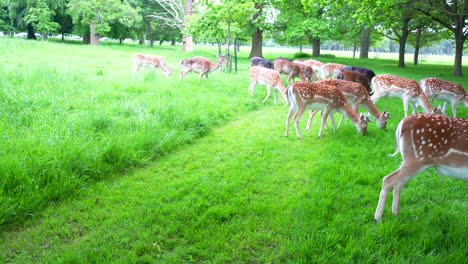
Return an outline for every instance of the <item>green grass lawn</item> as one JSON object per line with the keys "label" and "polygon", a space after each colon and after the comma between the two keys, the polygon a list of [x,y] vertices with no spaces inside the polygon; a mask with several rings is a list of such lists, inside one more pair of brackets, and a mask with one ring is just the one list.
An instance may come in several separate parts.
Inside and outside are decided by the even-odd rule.
{"label": "green grass lawn", "polygon": [[[377,107],[391,111],[392,116],[387,131],[378,129],[374,122],[369,125],[367,137],[361,136],[347,119],[336,133],[326,129],[321,139],[317,137],[320,120],[314,119],[311,133],[303,132],[304,140],[298,141],[293,133],[286,139],[283,135],[288,108],[283,104],[273,105],[272,99],[261,105],[266,89],[257,86],[253,97],[248,97],[248,51],[243,51],[239,74],[211,73],[209,81],[198,82],[198,76],[191,74],[182,81],[178,80],[178,62],[187,55],[172,47],[105,46],[95,47],[3,39],[0,43],[1,61],[1,126],[2,136],[0,173],[1,209],[0,261],[7,263],[179,263],[187,262],[242,263],[246,262],[263,263],[462,263],[466,261],[467,207],[467,186],[465,182],[437,176],[434,170],[428,170],[411,180],[402,191],[400,217],[391,216],[389,201],[381,224],[374,223],[373,217],[383,177],[399,167],[402,158],[386,156],[394,150],[394,129],[403,115],[402,102],[398,99],[380,100]],[[457,79],[451,77],[451,65],[420,65],[398,70],[395,61],[336,59],[327,60],[375,68],[376,74],[393,73],[417,80],[432,76],[458,81],[467,87],[467,78]],[[160,72],[131,78],[131,56],[141,52],[162,54],[176,70],[171,79],[166,79]],[[215,49],[204,49],[190,54],[215,58]],[[468,118],[468,110],[459,105],[458,116]],[[304,116],[300,123],[303,128],[307,120]]]}

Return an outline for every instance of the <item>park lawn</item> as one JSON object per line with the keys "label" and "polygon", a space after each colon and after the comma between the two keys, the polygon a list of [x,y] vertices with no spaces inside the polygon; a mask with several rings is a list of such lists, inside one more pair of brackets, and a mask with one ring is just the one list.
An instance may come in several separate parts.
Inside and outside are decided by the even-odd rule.
{"label": "park lawn", "polygon": [[[49,43],[12,41],[2,45],[11,45],[2,81],[10,94],[4,94],[3,119],[17,123],[2,122],[4,142],[2,153],[11,167],[3,167],[2,215],[10,215],[9,206],[24,205],[22,213],[7,219],[0,236],[0,260],[9,263],[86,263],[275,262],[397,262],[462,263],[466,254],[466,235],[467,187],[465,182],[438,177],[433,169],[423,172],[407,184],[402,192],[401,216],[393,217],[387,204],[383,223],[377,224],[372,220],[380,189],[381,178],[397,168],[402,159],[386,157],[394,150],[394,130],[403,113],[401,99],[380,100],[377,107],[390,111],[392,115],[387,131],[377,129],[375,123],[370,124],[367,137],[360,136],[348,120],[335,134],[326,129],[322,139],[317,138],[318,118],[314,120],[312,133],[305,133],[305,117],[300,121],[304,139],[298,142],[292,129],[288,139],[283,136],[287,107],[281,102],[275,107],[271,99],[262,105],[265,89],[257,86],[253,97],[247,97],[248,61],[244,52],[239,74],[213,73],[208,81],[198,82],[196,75],[188,75],[184,81],[177,80],[177,63],[185,55],[166,45],[157,49],[176,69],[171,79],[163,79],[161,74],[145,74],[136,78],[131,77],[131,56],[138,52],[155,52],[143,47],[108,46],[97,48]],[[395,61],[328,58],[329,62],[339,62],[374,68],[378,74],[392,73],[415,79],[433,76],[458,81],[466,86],[468,80],[451,78],[450,66],[443,65],[423,65],[397,69]],[[6,159],[12,150],[19,151],[15,159],[26,157],[32,166],[11,183],[4,179],[12,173],[5,168],[24,169],[13,166],[15,158]],[[36,185],[32,172],[38,172],[38,177],[47,176],[41,185]],[[4,187],[15,183],[15,193],[6,193]],[[459,106],[458,115],[467,119],[468,111]],[[60,168],[62,164],[70,165],[72,174]],[[195,53],[209,57],[213,49]],[[38,60],[28,64],[25,58]],[[59,60],[67,54],[69,61]],[[60,173],[49,174],[56,168]],[[16,62],[18,56],[25,59]]]}

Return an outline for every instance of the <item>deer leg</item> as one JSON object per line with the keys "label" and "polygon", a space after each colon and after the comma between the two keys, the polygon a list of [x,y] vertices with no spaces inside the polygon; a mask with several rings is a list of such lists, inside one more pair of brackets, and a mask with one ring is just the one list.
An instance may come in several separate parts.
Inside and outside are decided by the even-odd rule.
{"label": "deer leg", "polygon": [[417,106],[416,106],[415,102],[409,102],[410,106],[411,105],[413,112],[412,114],[414,114],[418,112],[417,110]]}
{"label": "deer leg", "polygon": [[295,116],[294,118],[294,122],[296,133],[297,136],[299,140],[302,139],[300,132],[299,124],[299,120],[306,108],[307,107],[299,107],[298,111],[297,111]]}
{"label": "deer leg", "polygon": [[253,96],[254,87],[255,88],[257,83],[254,81],[250,83],[249,88],[249,95],[252,96]]}
{"label": "deer leg", "polygon": [[[267,94],[267,95],[262,102],[263,104],[270,96],[271,90],[271,86],[269,85],[266,86]],[[276,105],[276,101],[275,99],[275,103]]]}
{"label": "deer leg", "polygon": [[311,110],[307,124],[306,129],[307,132],[310,132],[310,129],[311,123],[315,114],[319,111],[317,110]]}
{"label": "deer leg", "polygon": [[318,136],[319,137],[321,138],[324,125],[326,124],[326,120],[330,112],[330,110],[328,109],[324,109],[326,110],[322,111],[321,116],[322,114],[322,119],[321,126],[319,131]]}
{"label": "deer leg", "polygon": [[398,215],[399,210],[400,192],[405,183],[413,176],[420,171],[420,166],[413,164],[408,164],[404,162],[400,167],[400,168],[383,178],[382,183],[382,189],[380,193],[379,200],[376,211],[374,216],[375,220],[380,220],[382,216],[386,200],[389,192],[393,188],[392,212],[394,215]]}
{"label": "deer leg", "polygon": [[292,83],[291,82],[293,78],[293,72],[290,72],[288,75],[287,79],[288,83]]}
{"label": "deer leg", "polygon": [[331,121],[332,127],[334,134],[336,131],[335,123],[334,119],[334,116],[332,112],[331,114],[329,114],[330,121]]}
{"label": "deer leg", "polygon": [[277,89],[273,89],[274,101],[275,106],[277,103],[277,91],[278,93]]}
{"label": "deer leg", "polygon": [[295,105],[292,103],[291,102],[289,112],[287,117],[285,133],[284,136],[287,137],[288,137],[289,127],[290,122],[293,115],[297,110]]}
{"label": "deer leg", "polygon": [[405,117],[409,116],[408,115],[408,110],[409,98],[407,96],[403,96],[403,104]]}
{"label": "deer leg", "polygon": [[[456,100],[451,100],[452,111],[453,117],[456,117],[456,102],[457,104]],[[443,112],[445,112],[444,110]]]}
{"label": "deer leg", "polygon": [[135,76],[137,72],[138,72],[140,67],[138,66],[140,65],[136,64],[135,65],[132,72],[132,76]]}

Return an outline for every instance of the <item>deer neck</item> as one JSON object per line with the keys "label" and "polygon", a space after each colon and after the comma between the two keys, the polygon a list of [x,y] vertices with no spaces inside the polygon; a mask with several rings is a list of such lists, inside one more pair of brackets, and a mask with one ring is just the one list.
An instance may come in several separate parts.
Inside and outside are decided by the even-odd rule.
{"label": "deer neck", "polygon": [[371,115],[378,119],[382,114],[376,107],[369,98],[366,103],[366,106],[368,110]]}
{"label": "deer neck", "polygon": [[210,63],[211,65],[209,73],[210,71],[210,73],[214,71],[220,67],[221,63],[221,59],[218,60],[214,63]]}
{"label": "deer neck", "polygon": [[430,103],[425,95],[421,94],[418,98],[418,100],[421,105],[424,109],[425,113],[431,113],[434,109],[432,105]]}
{"label": "deer neck", "polygon": [[354,124],[358,124],[360,119],[360,116],[358,112],[354,111],[350,105],[346,103],[345,103],[340,107],[340,111],[339,112],[350,119]]}

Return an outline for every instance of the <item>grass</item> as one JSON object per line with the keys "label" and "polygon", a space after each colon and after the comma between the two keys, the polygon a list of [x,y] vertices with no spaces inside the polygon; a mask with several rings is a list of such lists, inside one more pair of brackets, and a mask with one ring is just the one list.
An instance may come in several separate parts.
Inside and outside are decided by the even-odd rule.
{"label": "grass", "polygon": [[[2,78],[2,155],[2,212],[4,221],[0,238],[0,261],[8,263],[105,263],[257,262],[398,263],[402,262],[463,263],[466,257],[467,209],[467,183],[450,179],[439,180],[433,169],[423,172],[408,183],[402,192],[401,215],[393,218],[388,202],[382,225],[372,221],[382,178],[399,166],[401,158],[388,158],[394,147],[393,132],[403,113],[401,99],[380,100],[377,107],[389,110],[393,116],[386,132],[371,124],[368,135],[362,138],[348,120],[335,134],[326,129],[322,139],[317,138],[318,118],[314,120],[310,135],[303,131],[304,140],[298,142],[293,133],[287,138],[282,137],[287,109],[284,105],[273,106],[272,99],[261,105],[265,89],[258,86],[253,97],[247,95],[247,59],[243,60],[240,74],[212,74],[209,81],[198,82],[196,75],[190,75],[182,82],[175,77],[167,80],[160,74],[131,78],[131,55],[137,52],[161,52],[173,66],[183,56],[170,47],[154,49],[115,46],[99,48],[7,40],[0,45],[21,45],[6,54]],[[416,79],[436,75],[450,75],[450,66],[422,65],[406,69],[401,75]],[[392,61],[342,59],[346,64],[365,65],[379,72],[399,72]],[[459,106],[459,116],[467,118],[468,111]],[[15,55],[22,58],[20,64],[14,62]],[[33,63],[23,63],[28,58],[38,60]],[[209,51],[202,50],[200,54],[210,57]],[[68,64],[58,60],[66,55]],[[456,80],[467,85],[465,78]]]}

